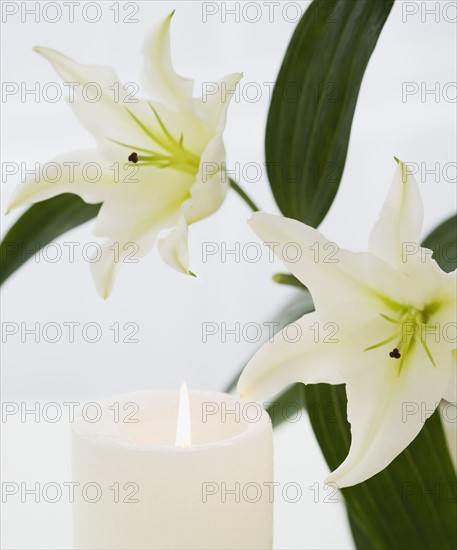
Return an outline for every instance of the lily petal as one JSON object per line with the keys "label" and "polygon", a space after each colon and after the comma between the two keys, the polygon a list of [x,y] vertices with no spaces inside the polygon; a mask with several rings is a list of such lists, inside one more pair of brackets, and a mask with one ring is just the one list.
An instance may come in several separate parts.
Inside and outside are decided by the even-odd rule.
{"label": "lily petal", "polygon": [[[49,61],[55,70],[63,80],[74,84],[74,96],[68,103],[83,126],[94,135],[103,153],[110,158],[114,140],[125,143],[139,144],[145,141],[144,132],[139,125],[135,123],[129,111],[135,115],[139,120],[152,120],[150,108],[145,101],[140,101],[136,98],[130,98],[131,91],[124,89],[116,72],[110,66],[82,64],[52,49],[37,46],[35,50]],[[86,90],[87,98],[81,94]]]}
{"label": "lily petal", "polygon": [[381,211],[379,219],[375,224],[370,234],[368,248],[375,255],[396,267],[402,267],[405,262],[406,251],[418,248],[421,241],[421,233],[423,218],[423,205],[417,183],[414,177],[408,171],[405,163],[399,162],[388,195]]}
{"label": "lily petal", "polygon": [[420,248],[418,253],[407,259],[401,268],[401,272],[411,281],[415,281],[413,286],[414,292],[411,297],[414,302],[414,295],[422,301],[418,303],[419,308],[425,307],[429,301],[440,301],[440,311],[439,316],[443,318],[447,316],[448,320],[455,319],[457,290],[457,271],[447,273],[442,270],[438,264],[432,257],[432,251],[424,248]]}
{"label": "lily petal", "polygon": [[8,206],[8,211],[16,207],[45,200],[64,193],[72,193],[78,195],[87,203],[96,204],[104,201],[111,192],[115,185],[114,174],[105,158],[96,149],[75,151],[61,155],[41,166],[36,174],[28,176],[25,182],[17,187]]}
{"label": "lily petal", "polygon": [[455,348],[452,352],[452,365],[450,371],[450,375],[449,380],[443,394],[443,399],[451,403],[457,404],[457,351]]}
{"label": "lily petal", "polygon": [[361,351],[362,342],[373,341],[383,337],[381,321],[375,320],[364,332],[359,341],[355,341],[353,347],[342,363],[341,372],[346,381],[346,387],[348,402],[348,419],[351,424],[351,447],[346,459],[325,481],[335,483],[340,487],[352,486],[364,481],[382,470],[413,441],[422,428],[426,418],[439,404],[450,375],[450,354],[442,354],[435,357],[437,368],[433,367],[421,345],[417,342],[410,350],[399,373],[399,360],[390,357],[386,345],[367,351]]}
{"label": "lily petal", "polygon": [[[284,263],[293,274],[310,289],[316,308],[324,318],[330,310],[334,316],[335,296],[341,313],[346,311],[345,320],[354,320],[360,323],[360,318],[349,314],[356,307],[360,314],[365,310],[370,319],[373,315],[373,311],[382,311],[383,297],[388,296],[402,304],[413,293],[408,278],[402,276],[388,264],[369,253],[356,253],[342,249],[322,235],[319,231],[298,221],[264,213],[255,213],[248,223],[253,229]],[[337,318],[329,319],[338,322]]]}
{"label": "lily petal", "polygon": [[174,70],[171,58],[170,39],[170,26],[174,11],[165,20],[150,32],[145,41],[143,48],[143,52],[145,59],[142,76],[143,87],[153,99],[161,102],[165,105],[170,108],[176,107],[190,99],[192,95],[194,84],[193,80],[179,76]]}
{"label": "lily petal", "polygon": [[188,237],[188,225],[208,217],[219,209],[225,198],[228,188],[228,180],[222,165],[225,153],[221,134],[217,134],[208,144],[202,156],[195,183],[190,188],[190,198],[182,206],[182,212],[177,227],[158,243],[159,252],[164,260],[172,267],[179,271],[190,275],[189,266]]}
{"label": "lily petal", "polygon": [[423,262],[412,262],[408,267],[406,272],[409,279],[415,283],[411,285],[420,301],[416,302],[419,310],[425,309],[426,314],[425,321],[422,325],[418,323],[416,328],[418,334],[424,339],[432,354],[441,353],[447,351],[451,353],[455,350],[457,339],[457,325],[456,321],[457,301],[457,287],[456,272],[444,273],[433,259],[428,258]]}
{"label": "lily petal", "polygon": [[217,125],[219,132],[209,142],[201,157],[201,161],[195,182],[190,189],[191,198],[182,205],[182,213],[177,227],[166,237],[160,240],[158,244],[159,251],[162,257],[170,266],[179,271],[189,274],[188,231],[188,225],[208,217],[219,209],[225,198],[228,188],[228,179],[223,166],[225,155],[225,150],[222,139],[222,133],[225,126],[226,110],[227,106],[219,112],[219,119]]}
{"label": "lily petal", "polygon": [[345,382],[338,370],[341,352],[337,341],[324,342],[315,340],[315,325],[320,325],[320,319],[317,313],[311,313],[304,316],[296,322],[276,334],[272,341],[266,343],[249,362],[241,375],[238,384],[238,393],[244,399],[250,401],[259,401],[278,393],[285,387],[293,382],[341,384]]}
{"label": "lily petal", "polygon": [[100,296],[104,299],[108,298],[113,288],[118,273],[123,263],[136,263],[140,257],[143,257],[154,245],[159,228],[155,227],[151,227],[146,231],[137,236],[135,241],[127,240],[109,240],[102,245],[101,250],[101,255],[91,261],[91,269],[92,275],[96,289]]}
{"label": "lily petal", "polygon": [[229,185],[228,178],[224,168],[225,150],[222,139],[222,134],[217,134],[208,144],[201,157],[201,161],[195,181],[190,190],[191,195],[191,199],[185,206],[185,214],[189,224],[194,223],[209,216],[218,210],[224,201]]}
{"label": "lily petal", "polygon": [[[201,156],[200,164],[196,179],[191,189],[191,199],[185,206],[185,215],[189,224],[203,219],[209,216],[219,209],[225,199],[229,185],[229,180],[225,170],[225,149],[222,138],[226,123],[227,112],[232,96],[221,103],[214,100],[208,100],[208,107],[205,107],[206,116],[210,115],[209,122],[214,127],[215,133],[208,143]],[[235,73],[220,81],[234,89],[242,76],[242,73]]]}
{"label": "lily petal", "polygon": [[158,243],[158,249],[161,256],[166,263],[178,271],[179,271],[189,274],[189,263],[188,240],[188,226],[184,214],[182,214],[179,220],[177,227],[171,231],[167,237],[160,239]]}
{"label": "lily petal", "polygon": [[199,111],[200,116],[207,121],[213,132],[220,135],[225,127],[228,108],[236,92],[237,85],[243,76],[243,73],[238,72],[227,75],[214,84],[214,89],[208,89],[207,94],[193,100],[194,108]]}
{"label": "lily petal", "polygon": [[455,401],[450,404],[442,401],[440,405],[440,414],[442,421],[443,430],[449,453],[452,462],[457,475],[457,424],[455,420],[457,411],[457,404]]}
{"label": "lily petal", "polygon": [[[189,190],[193,176],[170,170],[163,170],[144,165],[138,173],[139,179],[138,183],[123,183],[118,185],[103,204],[98,215],[94,231],[94,235],[110,238],[104,248],[104,253],[100,261],[92,264],[93,275],[100,294],[105,298],[109,295],[117,273],[124,257],[135,251],[134,258],[140,258],[151,250],[160,231],[177,225],[181,214],[181,206],[189,197]],[[116,247],[118,253],[114,254],[110,247]]]}

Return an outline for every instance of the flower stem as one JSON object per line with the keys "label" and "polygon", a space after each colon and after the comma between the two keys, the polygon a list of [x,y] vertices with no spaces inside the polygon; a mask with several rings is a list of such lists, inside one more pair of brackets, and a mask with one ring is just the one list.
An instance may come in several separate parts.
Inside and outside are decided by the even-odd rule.
{"label": "flower stem", "polygon": [[245,192],[234,180],[230,179],[229,178],[230,185],[233,190],[240,196],[251,209],[253,212],[257,212],[260,210],[257,206],[252,200]]}

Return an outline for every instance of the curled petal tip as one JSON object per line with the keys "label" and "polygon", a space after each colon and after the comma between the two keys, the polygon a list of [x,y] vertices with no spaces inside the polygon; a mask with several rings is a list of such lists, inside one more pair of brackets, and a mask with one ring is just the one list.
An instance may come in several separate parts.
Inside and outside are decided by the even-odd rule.
{"label": "curled petal tip", "polygon": [[402,165],[403,163],[398,157],[394,156],[394,159],[398,165]]}
{"label": "curled petal tip", "polygon": [[97,291],[97,293],[103,301],[105,301],[110,297],[112,289],[108,284],[105,283],[101,285],[96,285]]}
{"label": "curled petal tip", "polygon": [[330,473],[324,480],[324,485],[332,483],[335,483],[332,473]]}
{"label": "curled petal tip", "polygon": [[263,214],[260,212],[254,212],[247,221],[250,226],[257,218],[258,218],[260,214]]}
{"label": "curled petal tip", "polygon": [[248,225],[253,229],[256,234],[260,224],[261,228],[265,222],[273,220],[275,216],[271,214],[264,212],[260,211],[258,212],[254,212],[251,216],[247,221]]}
{"label": "curled petal tip", "polygon": [[13,210],[19,206],[21,205],[21,201],[16,198],[13,198],[11,202],[6,206],[5,215],[7,215]]}
{"label": "curled petal tip", "polygon": [[237,388],[237,393],[240,399],[244,401],[253,401],[251,392],[249,390],[249,386],[247,385],[245,380],[243,380],[244,376],[242,375],[245,373],[242,373],[238,381]]}
{"label": "curled petal tip", "polygon": [[338,476],[333,476],[333,473],[331,473],[324,479],[324,483],[323,484],[325,488],[325,485],[331,485],[337,488],[337,490],[341,490],[345,486],[341,486],[336,480],[338,479]]}
{"label": "curled petal tip", "polygon": [[245,396],[243,391],[240,385],[240,379],[239,377],[236,389],[236,391],[238,395],[241,399],[244,399]]}
{"label": "curled petal tip", "polygon": [[339,489],[346,487],[346,485],[340,483],[339,481],[341,477],[338,472],[338,468],[332,472],[329,473],[324,480],[324,485],[329,484],[331,484],[335,486]]}
{"label": "curled petal tip", "polygon": [[237,387],[237,392],[240,399],[244,401],[247,401],[247,396],[246,392],[243,391],[238,388]]}

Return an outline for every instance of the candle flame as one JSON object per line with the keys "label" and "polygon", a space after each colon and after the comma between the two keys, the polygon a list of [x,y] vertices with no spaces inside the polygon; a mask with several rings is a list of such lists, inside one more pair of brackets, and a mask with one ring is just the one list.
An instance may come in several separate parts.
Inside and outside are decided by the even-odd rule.
{"label": "candle flame", "polygon": [[180,392],[177,427],[175,443],[176,447],[187,448],[191,446],[191,432],[190,409],[189,397],[187,385],[184,381],[180,388]]}

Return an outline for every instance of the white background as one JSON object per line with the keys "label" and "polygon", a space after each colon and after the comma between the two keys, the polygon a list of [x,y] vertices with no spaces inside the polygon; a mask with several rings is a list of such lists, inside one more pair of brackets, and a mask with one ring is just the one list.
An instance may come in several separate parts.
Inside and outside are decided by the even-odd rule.
{"label": "white background", "polygon": [[[138,263],[123,266],[111,297],[105,301],[99,298],[92,283],[89,265],[79,252],[71,263],[62,245],[63,259],[57,262],[31,260],[5,284],[2,294],[2,322],[28,324],[58,322],[98,323],[103,333],[99,343],[87,343],[77,329],[74,344],[63,335],[60,343],[34,342],[32,335],[22,344],[20,334],[9,337],[2,350],[2,397],[4,401],[89,401],[113,394],[149,388],[176,387],[186,378],[191,388],[223,389],[259,345],[228,335],[225,344],[219,334],[202,342],[202,322],[254,324],[274,321],[276,313],[295,293],[270,281],[272,274],[284,268],[269,262],[267,251],[257,263],[216,255],[202,262],[202,243],[211,241],[231,248],[258,240],[245,223],[250,212],[237,196],[231,193],[218,214],[190,228],[191,268],[199,278],[186,278],[167,267],[154,251]],[[455,2],[440,2],[436,14],[425,14],[436,2],[396,2],[372,57],[363,82],[353,125],[348,158],[341,189],[320,230],[344,247],[363,250],[395,170],[393,154],[407,162],[425,163],[430,170],[439,162],[440,175],[417,176],[425,203],[424,235],[456,209],[455,168],[443,173],[445,165],[455,161],[455,88],[446,88],[447,95],[416,95],[402,101],[402,83],[409,82],[441,92],[447,83],[456,81],[455,26],[448,21],[455,16]],[[113,2],[101,2],[101,20],[92,24],[82,17],[83,2],[77,3],[73,24],[64,9],[61,20],[53,24],[30,15],[21,23],[25,3],[18,2],[19,12],[2,24],[2,80],[32,89],[36,83],[60,82],[50,66],[31,49],[37,44],[54,48],[82,62],[114,65],[122,82],[137,81],[142,63],[140,48],[148,30],[176,7],[172,27],[172,49],[177,71],[195,79],[197,96],[204,81],[214,81],[230,72],[244,71],[240,97],[231,105],[225,138],[229,166],[251,162],[263,163],[264,130],[269,100],[269,83],[274,82],[295,24],[295,6],[283,11],[286,2],[275,8],[274,22],[269,22],[269,10],[263,1],[243,12],[238,22],[229,14],[224,23],[219,2],[219,12],[202,22],[202,2],[187,1],[139,2],[138,23],[121,22],[128,12],[120,2],[121,23],[114,23]],[[275,548],[352,548],[343,508],[333,503],[314,503],[309,486],[322,481],[328,471],[306,419],[285,426],[275,435],[277,481],[296,481],[304,486],[303,498],[297,504],[277,503],[275,521]],[[19,95],[2,98],[2,162],[45,162],[61,153],[94,145],[92,137],[81,127],[64,100],[53,103],[28,95],[24,103]],[[69,424],[6,422],[3,426],[3,480],[69,480]],[[3,548],[70,548],[71,512],[68,505],[21,503],[12,498],[3,515]],[[260,181],[243,185],[265,211],[277,212],[265,176]],[[139,344],[115,343],[110,325],[131,322],[139,324]],[[59,242],[95,243],[90,223],[62,237]],[[2,213],[18,178],[2,178]],[[14,222],[19,212],[1,217],[4,231]],[[260,86],[262,98],[252,103],[253,87],[247,88],[253,82]],[[260,8],[260,21],[251,22]],[[306,8],[309,2],[293,3]]]}

